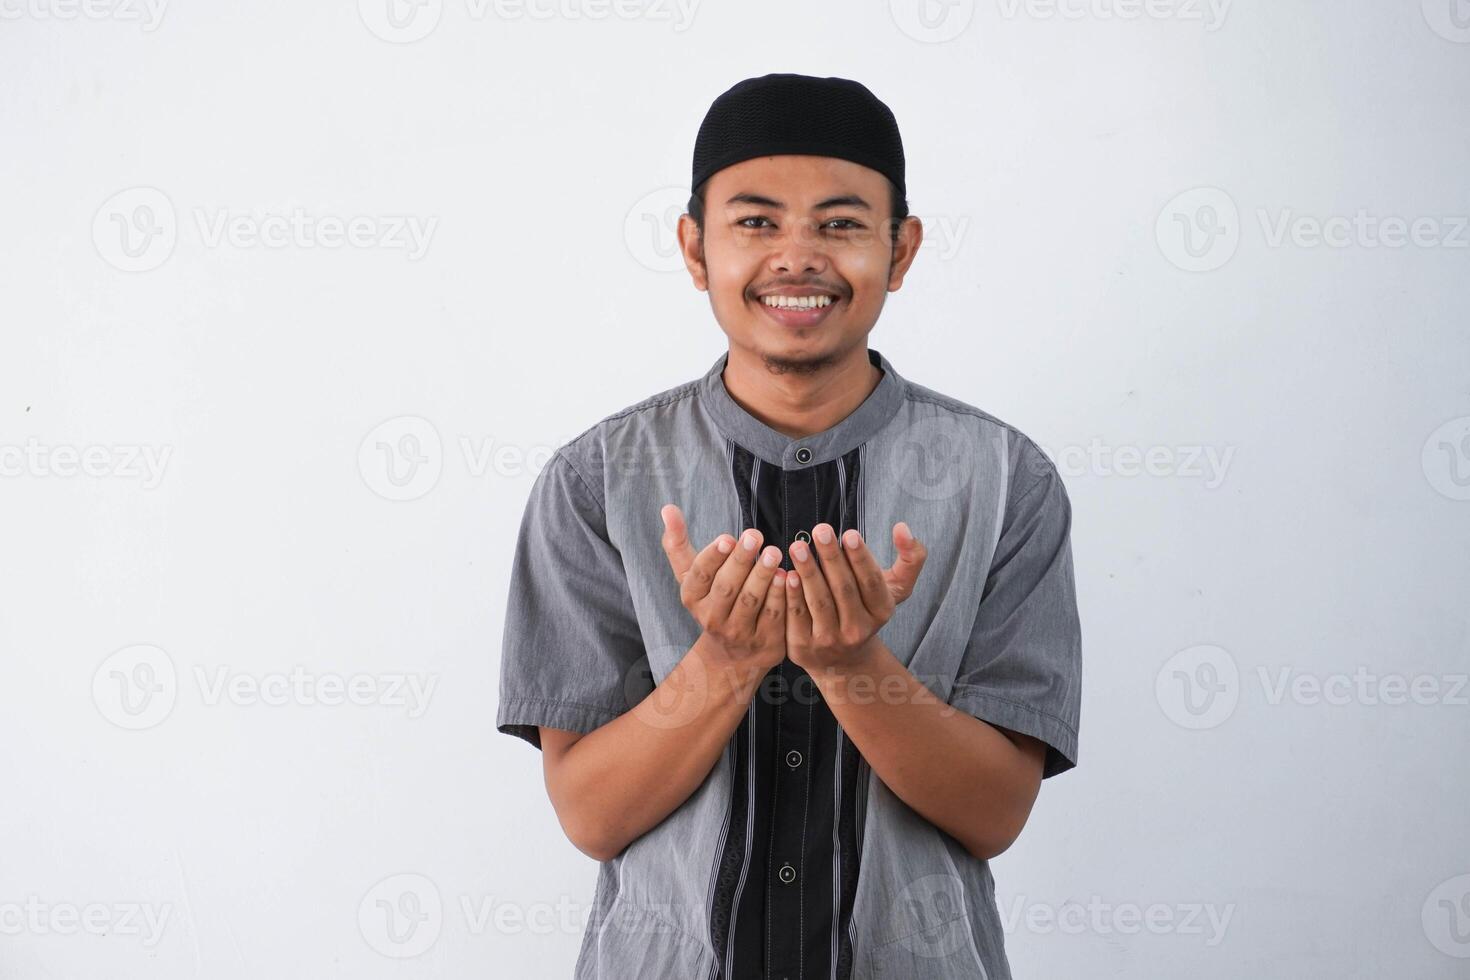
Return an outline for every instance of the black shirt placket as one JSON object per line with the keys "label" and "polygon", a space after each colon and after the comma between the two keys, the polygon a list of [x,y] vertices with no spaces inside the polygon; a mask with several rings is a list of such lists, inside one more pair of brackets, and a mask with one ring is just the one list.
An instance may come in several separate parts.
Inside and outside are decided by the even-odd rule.
{"label": "black shirt placket", "polygon": [[[750,738],[754,812],[746,876],[732,909],[733,980],[816,980],[832,975],[833,916],[850,912],[850,902],[836,899],[834,849],[855,865],[852,845],[837,848],[838,808],[833,797],[838,794],[851,810],[852,788],[834,795],[841,735],[836,720],[808,672],[787,660],[768,671],[736,738]],[[748,526],[758,527],[767,543],[782,548],[784,569],[792,569],[789,548],[796,539],[811,543],[811,528],[826,521],[838,532],[855,524],[854,495],[846,475],[856,476],[856,449],[845,459],[785,471],[736,448],[735,470]],[[856,754],[849,743],[843,751],[847,779],[852,780]],[[848,898],[856,867],[844,868],[842,896]],[[851,836],[852,814],[841,821],[846,835]]]}

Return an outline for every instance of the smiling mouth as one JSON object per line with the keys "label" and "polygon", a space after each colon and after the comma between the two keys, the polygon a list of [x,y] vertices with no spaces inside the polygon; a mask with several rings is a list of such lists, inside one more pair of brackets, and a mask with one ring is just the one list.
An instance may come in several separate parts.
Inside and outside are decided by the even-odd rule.
{"label": "smiling mouth", "polygon": [[768,317],[784,327],[797,328],[814,326],[825,320],[841,301],[837,296],[825,293],[801,296],[774,293],[756,298],[757,302]]}
{"label": "smiling mouth", "polygon": [[763,305],[773,308],[788,309],[808,309],[825,307],[836,302],[836,297],[829,294],[799,295],[769,294],[758,298]]}

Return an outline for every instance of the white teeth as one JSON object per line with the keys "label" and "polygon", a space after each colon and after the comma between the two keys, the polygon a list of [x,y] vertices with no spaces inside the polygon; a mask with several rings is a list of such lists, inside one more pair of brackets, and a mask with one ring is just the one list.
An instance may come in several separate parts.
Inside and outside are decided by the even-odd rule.
{"label": "white teeth", "polygon": [[831,296],[794,297],[777,295],[769,295],[761,298],[764,304],[772,307],[787,308],[820,308],[830,305],[833,301]]}

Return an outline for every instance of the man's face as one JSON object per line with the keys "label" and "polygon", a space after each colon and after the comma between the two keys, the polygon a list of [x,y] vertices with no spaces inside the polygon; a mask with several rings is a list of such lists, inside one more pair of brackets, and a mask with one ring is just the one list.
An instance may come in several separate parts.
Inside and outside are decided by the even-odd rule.
{"label": "man's face", "polygon": [[706,185],[703,241],[688,214],[679,219],[679,241],[696,287],[708,291],[715,316],[733,346],[743,348],[779,370],[812,371],[834,362],[855,347],[865,350],[867,337],[880,313],[888,291],[899,289],[923,234],[918,218],[906,218],[895,243],[887,229],[891,208],[889,184],[882,173],[843,159],[806,155],[778,155],[744,161],[716,172]]}

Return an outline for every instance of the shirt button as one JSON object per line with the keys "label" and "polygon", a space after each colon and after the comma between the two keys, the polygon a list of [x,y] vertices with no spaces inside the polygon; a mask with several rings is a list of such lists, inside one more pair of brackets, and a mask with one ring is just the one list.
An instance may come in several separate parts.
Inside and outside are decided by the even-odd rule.
{"label": "shirt button", "polygon": [[803,446],[798,448],[795,453],[795,458],[798,463],[808,463],[812,457],[811,449]]}
{"label": "shirt button", "polygon": [[796,870],[791,864],[787,863],[782,865],[778,872],[779,877],[781,881],[788,884],[795,880],[796,876]]}
{"label": "shirt button", "polygon": [[794,769],[798,768],[802,762],[802,754],[797,750],[793,749],[787,753],[786,762],[789,768]]}

